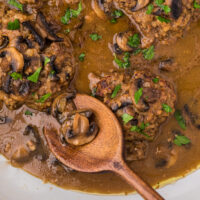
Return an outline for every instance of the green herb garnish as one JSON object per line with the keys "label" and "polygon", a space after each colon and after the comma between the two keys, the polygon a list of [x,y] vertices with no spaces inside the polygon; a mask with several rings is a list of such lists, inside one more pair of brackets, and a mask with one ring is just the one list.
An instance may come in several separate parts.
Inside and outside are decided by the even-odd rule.
{"label": "green herb garnish", "polygon": [[81,53],[79,56],[79,59],[82,63],[84,61],[85,57],[85,53]]}
{"label": "green herb garnish", "polygon": [[136,49],[133,53],[133,55],[136,55],[142,52],[142,49]]}
{"label": "green herb garnish", "polygon": [[176,110],[174,114],[174,116],[180,126],[183,130],[186,130],[186,123],[180,111],[178,110]]}
{"label": "green herb garnish", "polygon": [[140,39],[139,34],[135,33],[137,34],[133,34],[135,35],[129,37],[128,39],[128,43],[127,44],[131,47],[137,48],[140,44]]}
{"label": "green herb garnish", "polygon": [[125,14],[120,10],[114,10],[111,15],[112,17],[117,18],[121,17]]}
{"label": "green herb garnish", "polygon": [[65,14],[62,18],[61,16],[61,22],[64,24],[68,24],[71,19],[73,18],[77,18],[80,14],[82,10],[82,5],[81,1],[78,5],[78,9],[76,10],[68,8],[67,9]]}
{"label": "green herb garnish", "polygon": [[44,66],[45,66],[50,62],[50,58],[49,58],[45,56],[44,61]]}
{"label": "green herb garnish", "polygon": [[167,19],[163,17],[159,16],[157,16],[157,19],[161,22],[170,23],[172,21],[169,19]]}
{"label": "green herb garnish", "polygon": [[28,80],[32,82],[37,83],[39,78],[39,77],[42,67],[39,67],[32,75],[27,77]]}
{"label": "green herb garnish", "polygon": [[162,104],[162,107],[164,111],[168,113],[172,112],[172,108],[168,105],[166,104]]}
{"label": "green herb garnish", "polygon": [[23,11],[23,5],[17,1],[15,0],[9,0],[8,3],[9,4],[14,7],[22,11]]}
{"label": "green herb garnish", "polygon": [[133,118],[134,117],[126,113],[122,115],[122,119],[125,124],[132,120]]}
{"label": "green herb garnish", "polygon": [[154,46],[153,45],[147,49],[142,50],[143,55],[146,60],[152,60],[154,57]]}
{"label": "green herb garnish", "polygon": [[80,2],[79,1],[78,8],[77,10],[71,9],[70,9],[72,17],[77,18],[80,14],[82,10],[82,3]]}
{"label": "green herb garnish", "polygon": [[96,41],[103,38],[101,37],[103,36],[96,34],[98,33],[92,33],[94,34],[90,34],[90,38],[94,41]]}
{"label": "green herb garnish", "polygon": [[71,18],[71,13],[69,8],[68,7],[65,14],[62,18],[61,16],[61,22],[66,25],[67,24],[68,24]]}
{"label": "green herb garnish", "polygon": [[40,99],[35,102],[39,103],[44,103],[51,95],[51,93],[46,93],[48,94],[43,95]]}
{"label": "green herb garnish", "polygon": [[143,93],[143,88],[139,88],[136,92],[135,91],[134,98],[137,105]]}
{"label": "green herb garnish", "polygon": [[149,4],[147,8],[146,14],[150,15],[152,12],[154,8],[153,4]]}
{"label": "green herb garnish", "polygon": [[147,137],[148,138],[150,138],[150,136],[143,131],[147,128],[145,127],[147,127],[151,124],[148,123],[144,124],[144,122],[142,122],[140,126],[132,126],[130,130],[133,132],[136,132],[141,134]]}
{"label": "green herb garnish", "polygon": [[152,80],[154,83],[158,83],[159,82],[159,78],[155,77],[157,78],[153,78]]}
{"label": "green herb garnish", "polygon": [[109,21],[114,24],[117,23],[117,19],[115,18],[113,18]]}
{"label": "green herb garnish", "polygon": [[113,94],[112,92],[111,98],[115,98],[117,95],[117,94],[121,88],[121,84],[118,84],[114,89]]}
{"label": "green herb garnish", "polygon": [[20,23],[18,19],[16,19],[12,22],[10,22],[12,21],[8,22],[7,29],[10,30],[15,30],[20,29]]}
{"label": "green herb garnish", "polygon": [[27,109],[25,112],[25,116],[26,115],[32,116],[32,112],[31,111]]}
{"label": "green herb garnish", "polygon": [[194,4],[193,5],[195,9],[200,9],[200,3],[199,3],[195,0],[194,0]]}
{"label": "green herb garnish", "polygon": [[111,13],[112,19],[111,18],[110,22],[115,24],[116,22],[117,24],[117,19],[123,16],[125,14],[120,10],[116,10]]}
{"label": "green herb garnish", "polygon": [[130,67],[130,60],[129,62],[130,57],[130,53],[129,52],[125,52],[123,57],[123,61],[121,60],[116,57],[116,54],[114,54],[115,59],[114,57],[114,59],[115,63],[120,67],[118,68],[124,68],[125,69],[129,67]]}
{"label": "green herb garnish", "polygon": [[69,32],[70,34],[70,29],[69,28],[65,30],[64,33],[68,34]]}
{"label": "green herb garnish", "polygon": [[15,72],[13,72],[9,74],[14,80],[18,80],[18,79],[22,80],[22,74]]}
{"label": "green herb garnish", "polygon": [[174,141],[173,140],[174,144],[175,144],[179,146],[185,145],[190,143],[191,142],[190,139],[185,136],[181,135],[176,135]]}
{"label": "green herb garnish", "polygon": [[166,1],[162,0],[155,0],[155,2],[167,15],[170,11],[171,13],[171,8],[169,6],[165,5],[162,4]]}
{"label": "green herb garnish", "polygon": [[51,70],[50,75],[54,75],[56,73],[55,70]]}

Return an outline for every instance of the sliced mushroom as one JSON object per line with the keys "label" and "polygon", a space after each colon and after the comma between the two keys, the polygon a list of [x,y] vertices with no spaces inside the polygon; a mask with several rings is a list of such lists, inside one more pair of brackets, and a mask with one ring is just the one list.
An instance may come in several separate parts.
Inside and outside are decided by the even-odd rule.
{"label": "sliced mushroom", "polygon": [[26,21],[22,23],[23,26],[27,28],[34,37],[36,41],[40,46],[41,49],[43,49],[45,44],[45,40],[39,35],[33,26],[32,26],[30,21]]}
{"label": "sliced mushroom", "polygon": [[92,0],[92,4],[91,4],[94,11],[99,18],[105,20],[107,19],[107,17],[104,11],[104,9],[103,11],[99,4],[99,0]]}
{"label": "sliced mushroom", "polygon": [[136,6],[131,8],[131,11],[134,12],[139,10],[147,6],[150,2],[150,0],[137,0]]}
{"label": "sliced mushroom", "polygon": [[112,11],[111,10],[113,4],[112,0],[97,0],[98,2],[99,7],[107,14],[108,14]]}
{"label": "sliced mushroom", "polygon": [[0,50],[4,48],[6,48],[9,43],[9,38],[6,36],[2,36],[2,43],[0,45]]}
{"label": "sliced mushroom", "polygon": [[177,20],[180,16],[182,13],[182,9],[183,5],[182,0],[172,0],[171,5],[171,13],[173,18]]}
{"label": "sliced mushroom", "polygon": [[5,78],[5,79],[2,85],[2,89],[6,94],[10,94],[11,90],[10,83],[11,85],[11,76],[9,75],[8,74]]}
{"label": "sliced mushroom", "polygon": [[71,92],[67,93],[65,93],[58,96],[54,101],[52,105],[52,110],[51,112],[54,117],[56,117],[59,122],[62,123],[65,121],[70,113],[71,112],[74,110],[75,110],[75,106],[72,100],[75,96],[75,93]]}
{"label": "sliced mushroom", "polygon": [[168,147],[164,145],[159,145],[157,148],[157,150],[155,156],[155,167],[158,168],[162,168],[164,167],[169,168],[174,165],[177,160],[178,154],[177,150],[173,148],[173,149],[166,148]]}
{"label": "sliced mushroom", "polygon": [[44,13],[39,12],[37,15],[36,21],[36,25],[35,26],[37,30],[38,30],[40,34],[43,38],[47,38],[52,41],[59,42],[63,41],[63,38],[58,37],[51,28],[49,24],[48,24],[44,15],[42,14]]}
{"label": "sliced mushroom", "polygon": [[162,60],[159,64],[159,69],[163,71],[167,71],[167,72],[175,70],[173,69],[174,67],[174,63],[173,59],[169,58],[171,59]]}
{"label": "sliced mushroom", "polygon": [[12,40],[11,39],[10,45],[11,47],[15,47],[16,49],[22,53],[23,53],[29,48],[33,48],[33,46],[32,41],[27,38],[24,38],[23,36],[19,36],[17,37]]}
{"label": "sliced mushroom", "polygon": [[11,157],[11,161],[20,162],[18,163],[23,163],[29,161],[35,154],[39,144],[40,144],[40,138],[36,128],[31,125],[28,125],[23,133],[23,135],[21,139],[20,138],[20,143],[16,150],[13,153]]}
{"label": "sliced mushroom", "polygon": [[23,146],[19,146],[21,147],[17,147],[19,148],[17,149],[16,150],[13,154],[11,158],[11,160],[13,160],[19,162],[23,162],[27,161],[29,156],[29,152],[28,149]]}
{"label": "sliced mushroom", "polygon": [[129,52],[134,50],[134,48],[129,45],[128,42],[130,37],[133,36],[134,32],[132,31],[127,31],[125,32],[117,33],[114,37],[114,45],[115,49],[114,47],[115,53],[121,54],[119,53],[121,53],[120,48],[123,51]]}
{"label": "sliced mushroom", "polygon": [[86,144],[91,142],[96,136],[98,132],[98,128],[95,122],[90,122],[89,118],[91,117],[92,112],[88,110],[79,110],[81,111],[76,111],[76,112],[73,116],[72,114],[72,118],[67,120],[66,121],[62,126],[62,132],[64,135],[66,142],[72,145],[78,146]]}
{"label": "sliced mushroom", "polygon": [[17,49],[13,47],[8,47],[10,48],[7,48],[4,50],[5,54],[5,58],[7,59],[10,64],[10,67],[11,65],[13,71],[17,72],[21,72],[23,69],[24,64],[24,60],[23,56]]}

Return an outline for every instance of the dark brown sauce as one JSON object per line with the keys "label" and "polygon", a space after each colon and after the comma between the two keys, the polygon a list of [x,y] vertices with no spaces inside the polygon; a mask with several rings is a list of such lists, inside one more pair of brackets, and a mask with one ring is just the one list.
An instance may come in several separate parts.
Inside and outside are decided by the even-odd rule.
{"label": "dark brown sauce", "polygon": [[[0,112],[0,116],[7,116],[9,123],[1,126],[0,135],[0,152],[9,159],[11,155],[5,152],[5,143],[11,143],[14,150],[20,142],[20,137],[28,123],[38,127],[40,136],[42,140],[42,145],[40,151],[44,153],[41,158],[35,155],[30,162],[26,162],[19,167],[47,182],[51,182],[63,188],[79,190],[87,192],[108,193],[127,193],[132,191],[132,188],[120,178],[113,173],[105,172],[94,174],[81,173],[67,170],[57,162],[47,148],[42,132],[42,128],[47,124],[48,120],[44,118],[43,113],[36,111],[32,111],[36,113],[33,117],[24,115],[24,111],[28,108],[24,107],[16,111],[10,111],[4,107]],[[176,88],[178,98],[177,107],[182,110],[184,105],[188,104],[192,112],[199,115],[200,102],[199,99],[200,92],[199,88],[200,82],[199,76],[200,72],[199,62],[200,64],[200,22],[191,25],[191,30],[186,33],[184,37],[177,41],[176,43],[165,46],[160,45],[156,49],[156,56],[155,60],[162,58],[169,58],[173,57],[177,64],[175,72],[166,73],[160,73],[158,69],[158,62],[151,64],[145,62],[144,67],[161,74],[166,78],[174,83]],[[129,20],[125,16],[118,20],[118,24],[112,24],[108,21],[103,21],[96,17],[91,8],[89,3],[86,3],[86,9],[84,9],[84,15],[88,16],[86,21],[78,36],[85,37],[85,41],[80,44],[76,42],[74,44],[76,59],[82,52],[86,53],[85,61],[80,63],[78,69],[78,74],[75,82],[78,92],[89,93],[88,82],[87,76],[89,72],[109,71],[111,69],[116,69],[113,64],[113,56],[109,48],[109,43],[112,43],[113,35],[117,32],[121,32],[127,30],[130,25]],[[169,167],[155,167],[155,154],[158,145],[165,146],[168,136],[172,134],[172,130],[180,129],[173,116],[171,119],[160,128],[160,132],[154,141],[150,145],[147,159],[140,161],[133,161],[130,165],[139,175],[152,185],[154,185],[171,178],[183,175],[187,173],[198,166],[199,162],[200,146],[200,130],[192,126],[188,126],[184,133],[191,141],[190,147],[181,147],[175,146],[175,162]],[[54,13],[58,22],[65,11],[66,7],[61,8],[52,6],[47,6],[44,10],[45,13]],[[89,37],[91,32],[96,32],[102,35],[102,39],[94,43]],[[136,62],[141,63],[145,61],[138,58]],[[132,59],[133,65],[137,67],[134,59]],[[63,31],[68,27],[63,26]]]}

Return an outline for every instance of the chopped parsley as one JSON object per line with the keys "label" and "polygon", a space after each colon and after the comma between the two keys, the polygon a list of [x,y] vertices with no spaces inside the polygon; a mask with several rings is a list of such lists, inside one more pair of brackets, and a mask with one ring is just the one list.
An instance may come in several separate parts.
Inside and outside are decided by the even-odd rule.
{"label": "chopped parsley", "polygon": [[175,119],[176,119],[180,127],[184,130],[186,129],[186,123],[180,111],[178,110],[176,110],[174,114]]}
{"label": "chopped parsley", "polygon": [[109,21],[114,24],[117,23],[117,19],[115,18],[113,18]]}
{"label": "chopped parsley", "polygon": [[133,55],[136,55],[142,52],[142,49],[136,49],[133,53]]}
{"label": "chopped parsley", "polygon": [[99,41],[97,40],[102,39],[102,36],[97,34],[98,33],[92,33],[94,34],[90,34],[90,38],[94,41]]}
{"label": "chopped parsley", "polygon": [[122,119],[125,124],[132,120],[133,118],[134,117],[126,113],[122,115]]}
{"label": "chopped parsley", "polygon": [[55,70],[51,70],[50,75],[54,75],[56,73]]}
{"label": "chopped parsley", "polygon": [[85,57],[85,53],[81,53],[79,56],[79,59],[82,63],[84,61]]}
{"label": "chopped parsley", "polygon": [[112,92],[111,98],[115,98],[117,95],[117,94],[121,88],[121,84],[118,84],[114,89],[113,94]]}
{"label": "chopped parsley", "polygon": [[64,24],[68,24],[71,19],[73,18],[77,18],[80,14],[82,10],[82,5],[81,1],[78,5],[78,9],[76,10],[68,8],[67,9],[65,14],[62,18],[61,16],[61,22]]}
{"label": "chopped parsley", "polygon": [[172,108],[168,105],[166,104],[162,104],[162,107],[164,111],[168,113],[172,112]]}
{"label": "chopped parsley", "polygon": [[165,0],[155,0],[155,3],[167,14],[171,12],[171,8],[167,5],[163,5],[163,2],[164,4]]}
{"label": "chopped parsley", "polygon": [[37,83],[39,78],[39,77],[42,67],[39,67],[32,75],[27,77],[28,80],[32,82]]}
{"label": "chopped parsley", "polygon": [[143,93],[143,88],[139,88],[136,92],[135,91],[134,98],[137,105]]}
{"label": "chopped parsley", "polygon": [[51,93],[48,93],[44,95],[38,100],[37,99],[37,103],[44,103],[51,95]]}
{"label": "chopped parsley", "polygon": [[32,112],[31,111],[27,109],[25,112],[25,116],[26,115],[32,116]]}
{"label": "chopped parsley", "polygon": [[45,66],[50,62],[50,58],[49,58],[45,56],[44,61],[44,66]]}
{"label": "chopped parsley", "polygon": [[120,10],[115,10],[111,13],[112,19],[109,21],[112,23],[117,23],[117,19],[123,16],[125,14]]}
{"label": "chopped parsley", "polygon": [[158,83],[159,82],[159,78],[155,77],[157,78],[153,78],[152,80],[154,83]]}
{"label": "chopped parsley", "polygon": [[15,0],[9,0],[8,3],[9,4],[14,7],[22,11],[23,11],[23,5],[17,1]]}
{"label": "chopped parsley", "polygon": [[200,9],[200,4],[195,0],[193,5],[195,9]]}
{"label": "chopped parsley", "polygon": [[140,44],[140,39],[139,34],[135,33],[137,34],[133,34],[135,35],[129,37],[128,39],[128,43],[127,44],[131,47],[137,48]]}
{"label": "chopped parsley", "polygon": [[121,17],[125,14],[120,10],[114,10],[111,15],[112,17],[117,18]]}
{"label": "chopped parsley", "polygon": [[146,123],[146,125],[143,121],[140,126],[132,126],[130,130],[133,132],[136,132],[141,134],[147,137],[148,138],[150,138],[150,136],[143,131],[147,128],[146,127],[150,126],[149,125],[149,123]]}
{"label": "chopped parsley", "polygon": [[70,29],[69,28],[65,30],[64,33],[68,34],[69,32],[70,34]]}
{"label": "chopped parsley", "polygon": [[18,79],[22,80],[22,74],[15,72],[13,72],[9,74],[14,80],[18,80]]}
{"label": "chopped parsley", "polygon": [[152,60],[154,57],[154,47],[152,44],[152,46],[146,49],[142,50],[143,55],[146,60]]}
{"label": "chopped parsley", "polygon": [[129,62],[130,57],[130,53],[129,52],[125,52],[124,54],[123,61],[117,58],[115,53],[114,56],[115,58],[114,59],[115,63],[120,67],[118,68],[124,68],[125,69],[129,67],[130,67],[130,60]]}
{"label": "chopped parsley", "polygon": [[185,145],[190,143],[191,142],[190,139],[185,136],[181,135],[176,135],[174,140],[173,143],[179,146]]}
{"label": "chopped parsley", "polygon": [[20,29],[20,23],[18,19],[16,19],[12,22],[13,21],[8,22],[7,29],[10,30],[16,30]]}
{"label": "chopped parsley", "polygon": [[146,14],[150,15],[152,12],[154,8],[153,4],[149,4],[147,8]]}
{"label": "chopped parsley", "polygon": [[170,23],[172,21],[169,19],[167,19],[163,17],[159,16],[157,16],[157,19],[161,22]]}

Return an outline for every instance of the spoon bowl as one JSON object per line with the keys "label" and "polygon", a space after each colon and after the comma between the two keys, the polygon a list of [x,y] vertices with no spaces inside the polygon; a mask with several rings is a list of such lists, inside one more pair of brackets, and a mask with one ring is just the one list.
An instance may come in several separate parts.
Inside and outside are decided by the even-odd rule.
{"label": "spoon bowl", "polygon": [[123,135],[121,127],[118,120],[110,109],[105,105],[101,102],[95,98],[87,95],[81,94],[77,94],[74,100],[77,109],[91,109],[94,113],[96,121],[100,129],[98,134],[94,140],[90,143],[82,146],[76,147],[69,145],[63,145],[60,140],[58,132],[60,130],[46,127],[44,129],[44,134],[50,149],[57,159],[65,165],[75,170],[83,172],[98,172],[107,170],[112,171],[120,175],[140,193],[145,199],[152,200],[159,200],[164,199],[137,175],[133,171],[128,168],[123,159]]}

